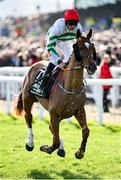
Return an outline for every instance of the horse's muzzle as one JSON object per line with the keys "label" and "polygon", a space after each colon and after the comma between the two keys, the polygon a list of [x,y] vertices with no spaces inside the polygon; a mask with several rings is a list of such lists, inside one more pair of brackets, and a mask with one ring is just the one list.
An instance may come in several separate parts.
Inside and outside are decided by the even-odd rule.
{"label": "horse's muzzle", "polygon": [[91,62],[87,68],[87,71],[89,75],[93,75],[97,69],[96,63],[94,61],[92,64]]}

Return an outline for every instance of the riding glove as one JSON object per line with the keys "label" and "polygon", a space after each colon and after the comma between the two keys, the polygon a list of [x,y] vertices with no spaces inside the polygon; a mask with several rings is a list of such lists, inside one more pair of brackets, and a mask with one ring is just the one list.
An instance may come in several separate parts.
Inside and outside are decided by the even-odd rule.
{"label": "riding glove", "polygon": [[57,61],[58,65],[62,63],[62,60],[60,59]]}

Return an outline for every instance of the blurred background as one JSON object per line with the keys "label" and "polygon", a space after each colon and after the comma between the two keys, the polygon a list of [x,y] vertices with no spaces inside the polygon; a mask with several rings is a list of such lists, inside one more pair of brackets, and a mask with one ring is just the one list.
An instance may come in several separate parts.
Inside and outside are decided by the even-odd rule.
{"label": "blurred background", "polygon": [[[111,60],[111,64],[113,77],[117,78],[121,78],[121,14],[121,0],[57,0],[10,0],[0,0],[0,67],[29,67],[33,64],[43,59],[48,60],[46,51],[45,46],[45,42],[46,34],[51,25],[57,20],[55,19],[62,18],[65,10],[68,9],[74,8],[78,9],[81,17],[80,22],[83,27],[85,34],[91,27],[93,30],[93,35],[92,40],[95,45],[97,53],[97,65],[100,66],[103,56],[106,52],[110,56]],[[110,93],[109,97],[114,107],[119,106],[121,101],[121,90],[120,86],[115,86],[112,91],[112,96]],[[1,83],[0,88],[0,98],[5,99],[5,94],[4,90],[6,85]],[[5,75],[6,72],[9,77],[13,71],[9,73],[8,69],[0,69],[0,75]],[[89,92],[91,93],[88,97],[95,99],[95,95],[92,89],[95,89],[90,87]],[[26,71],[25,69],[18,74],[24,75]],[[100,77],[99,76],[99,71],[97,71],[96,78]]]}
{"label": "blurred background", "polygon": [[5,0],[0,0],[0,39],[1,37],[0,46],[0,66],[27,66],[33,64],[32,59],[40,60],[44,57],[46,59],[45,43],[45,39],[46,33],[55,20],[59,18],[63,17],[64,11],[69,8],[77,8],[79,12],[81,17],[80,22],[82,25],[85,32],[91,28],[93,29],[93,39],[97,48],[97,52],[99,56],[97,64],[99,65],[101,60],[100,60],[102,53],[106,50],[112,51],[114,59],[117,58],[113,64],[120,66],[121,56],[121,37],[120,33],[121,25],[121,13],[120,9],[121,5],[121,1],[119,0],[65,0],[12,0],[13,1]]}
{"label": "blurred background", "polygon": [[103,51],[108,49],[112,51],[118,58],[113,64],[120,66],[121,57],[121,37],[120,33],[121,25],[121,13],[120,9],[121,5],[121,1],[119,0],[66,0],[20,0],[11,0],[13,1],[5,0],[0,0],[0,35],[1,39],[0,44],[0,66],[27,66],[33,64],[32,59],[40,60],[44,57],[46,60],[45,41],[46,32],[56,19],[63,17],[64,11],[69,8],[77,8],[80,14],[81,18],[80,22],[82,25],[85,32],[92,27],[93,31],[93,39],[96,44],[97,50],[99,56],[97,64],[99,65],[101,56]]}

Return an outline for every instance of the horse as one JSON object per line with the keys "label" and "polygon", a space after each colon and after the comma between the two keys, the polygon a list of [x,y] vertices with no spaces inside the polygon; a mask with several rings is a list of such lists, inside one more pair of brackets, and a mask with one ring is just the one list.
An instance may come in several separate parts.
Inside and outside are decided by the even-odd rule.
{"label": "horse", "polygon": [[77,31],[75,44],[73,44],[73,51],[68,64],[65,68],[61,67],[61,71],[60,71],[58,80],[55,79],[54,89],[52,90],[48,99],[44,99],[40,97],[32,95],[29,90],[33,82],[39,71],[47,66],[47,61],[38,62],[31,66],[30,70],[26,75],[24,79],[22,88],[18,96],[14,109],[17,115],[20,115],[24,113],[25,120],[28,127],[28,138],[26,144],[26,149],[31,152],[34,148],[34,139],[32,125],[32,115],[31,110],[34,102],[38,102],[49,112],[50,118],[50,123],[49,128],[52,134],[53,139],[52,140],[52,145],[48,146],[49,145],[44,145],[40,147],[40,150],[49,154],[57,150],[57,154],[61,157],[65,157],[65,152],[64,148],[63,141],[59,135],[59,129],[60,121],[67,118],[74,116],[78,122],[80,127],[82,130],[82,140],[78,150],[75,153],[75,158],[79,159],[83,158],[86,148],[86,145],[90,130],[89,129],[86,120],[86,114],[84,106],[85,106],[86,96],[84,84],[84,77],[83,79],[84,68],[86,68],[87,72],[91,75],[95,73],[96,69],[96,64],[94,61],[94,55],[95,49],[94,45],[90,40],[92,36],[92,30],[91,28],[85,37],[78,29]]}

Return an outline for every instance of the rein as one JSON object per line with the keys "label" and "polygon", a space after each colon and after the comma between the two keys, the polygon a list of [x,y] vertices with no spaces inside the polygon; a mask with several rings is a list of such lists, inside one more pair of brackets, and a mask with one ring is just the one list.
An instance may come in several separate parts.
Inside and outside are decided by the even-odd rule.
{"label": "rein", "polygon": [[[69,91],[64,88],[59,82],[59,81],[52,77],[54,80],[65,93],[74,95],[78,94],[78,95],[83,93],[84,92],[85,92],[84,84],[82,90],[78,93],[73,91]],[[80,65],[82,66],[78,66],[73,68],[65,68],[61,67],[62,72],[63,71],[66,71],[77,70],[83,67],[83,65]],[[86,82],[84,78],[83,77],[84,81],[85,82]]]}
{"label": "rein", "polygon": [[62,66],[61,70],[66,71],[77,70],[82,68],[84,66],[76,66],[78,67],[70,68],[63,68]]}
{"label": "rein", "polygon": [[84,85],[82,89],[79,93],[73,91],[69,91],[64,88],[59,82],[60,81],[58,81],[54,78],[53,78],[55,81],[64,92],[68,94],[76,95],[83,94],[81,93],[85,92],[85,90]]}

